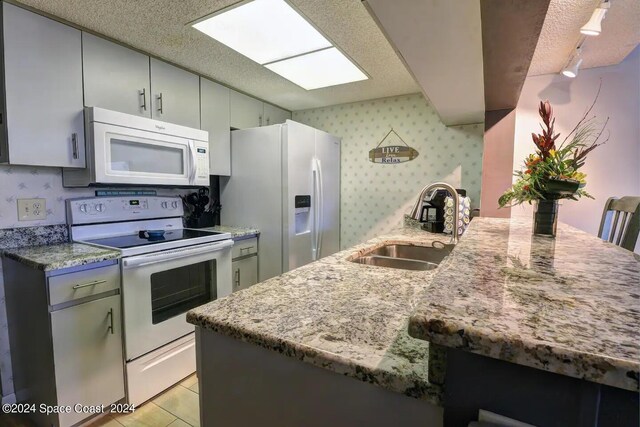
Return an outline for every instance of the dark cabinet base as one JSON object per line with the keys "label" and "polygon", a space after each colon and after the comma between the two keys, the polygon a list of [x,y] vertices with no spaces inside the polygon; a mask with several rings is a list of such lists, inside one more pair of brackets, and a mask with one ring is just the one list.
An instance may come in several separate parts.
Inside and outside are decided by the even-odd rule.
{"label": "dark cabinet base", "polygon": [[640,424],[640,393],[615,388],[469,353],[458,350],[449,349],[447,353],[447,372],[445,382],[445,394],[444,423],[445,427],[467,426],[469,422],[477,420],[478,410],[483,409],[538,426],[579,427],[588,426],[592,427],[623,426],[636,427]]}

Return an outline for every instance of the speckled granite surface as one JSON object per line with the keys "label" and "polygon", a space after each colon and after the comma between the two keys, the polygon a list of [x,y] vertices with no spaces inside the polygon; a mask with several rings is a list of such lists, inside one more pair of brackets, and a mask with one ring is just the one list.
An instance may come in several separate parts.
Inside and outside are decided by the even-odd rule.
{"label": "speckled granite surface", "polygon": [[47,271],[60,269],[120,258],[120,252],[115,250],[106,249],[78,243],[65,243],[54,245],[25,247],[5,250],[3,254],[6,257],[21,262],[34,268]]}
{"label": "speckled granite surface", "polygon": [[190,311],[186,320],[196,325],[276,351],[323,368],[436,404],[441,404],[442,387],[429,382],[429,343],[408,336],[408,318],[416,303],[423,299],[435,271],[413,271],[366,266],[350,262],[347,258],[368,247],[381,245],[385,242],[404,241],[427,245],[434,240],[441,240],[442,236],[414,230],[398,231],[393,234],[384,236],[258,284],[250,288]]}
{"label": "speckled granite surface", "polygon": [[205,230],[208,230],[220,232],[230,233],[234,240],[240,240],[253,237],[259,235],[260,231],[254,228],[237,227],[231,226],[214,226],[216,227],[205,228]]}
{"label": "speckled granite surface", "polygon": [[410,320],[410,334],[443,346],[458,348],[475,353],[544,370],[630,390],[638,390],[640,363],[640,257],[567,225],[559,224],[557,239],[531,236],[531,220],[475,218],[459,244],[438,271]]}
{"label": "speckled granite surface", "polygon": [[70,241],[66,224],[55,225],[27,227],[0,229],[0,250],[28,246],[36,246],[63,243]]}

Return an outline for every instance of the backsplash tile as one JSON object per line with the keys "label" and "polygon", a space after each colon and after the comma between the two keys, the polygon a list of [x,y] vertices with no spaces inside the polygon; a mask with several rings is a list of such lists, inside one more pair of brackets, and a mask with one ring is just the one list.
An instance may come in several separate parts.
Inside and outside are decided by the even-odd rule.
{"label": "backsplash tile", "polygon": [[[29,227],[43,225],[66,224],[65,200],[70,198],[91,197],[95,195],[95,188],[65,188],[62,184],[62,169],[58,168],[27,166],[16,166],[0,165],[0,229],[5,228]],[[18,198],[46,198],[47,216],[45,220],[37,221],[18,221],[17,208],[17,202]],[[194,191],[187,189],[178,189],[165,188],[157,190],[159,195],[179,195]]]}
{"label": "backsplash tile", "polygon": [[[293,119],[338,136],[342,137],[341,160],[341,247],[346,248],[387,232],[402,222],[404,213],[408,213],[423,186],[436,181],[445,181],[459,188],[465,188],[474,208],[479,207],[480,197],[484,126],[480,124],[447,127],[440,120],[435,110],[421,94],[414,94],[294,112]],[[418,151],[419,155],[415,160],[397,164],[375,164],[369,161],[368,152],[378,144],[388,131],[392,127],[406,143]],[[383,144],[402,145],[396,138]]]}

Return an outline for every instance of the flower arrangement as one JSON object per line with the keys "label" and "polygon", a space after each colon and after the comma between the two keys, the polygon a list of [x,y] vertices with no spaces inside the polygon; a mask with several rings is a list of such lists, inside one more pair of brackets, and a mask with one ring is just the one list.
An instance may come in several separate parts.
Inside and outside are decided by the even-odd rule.
{"label": "flower arrangement", "polygon": [[608,138],[601,139],[609,118],[599,128],[594,117],[589,115],[598,98],[598,94],[591,106],[572,130],[558,146],[556,142],[560,135],[554,132],[555,119],[551,105],[548,100],[540,103],[539,114],[542,119],[542,134],[532,133],[532,138],[537,150],[525,158],[524,169],[513,172],[517,178],[516,182],[498,200],[500,207],[510,206],[540,200],[549,200],[568,199],[577,200],[581,197],[594,198],[584,190],[586,183],[586,175],[579,170],[585,163],[587,155],[597,147],[607,142]]}

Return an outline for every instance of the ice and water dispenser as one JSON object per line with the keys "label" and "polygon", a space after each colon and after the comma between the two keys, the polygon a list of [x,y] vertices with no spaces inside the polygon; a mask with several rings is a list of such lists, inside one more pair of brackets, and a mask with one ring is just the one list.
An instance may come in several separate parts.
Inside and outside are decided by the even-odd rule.
{"label": "ice and water dispenser", "polygon": [[295,234],[301,234],[310,232],[311,224],[310,220],[311,218],[311,195],[295,195]]}

